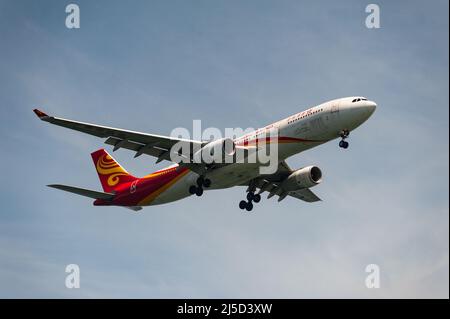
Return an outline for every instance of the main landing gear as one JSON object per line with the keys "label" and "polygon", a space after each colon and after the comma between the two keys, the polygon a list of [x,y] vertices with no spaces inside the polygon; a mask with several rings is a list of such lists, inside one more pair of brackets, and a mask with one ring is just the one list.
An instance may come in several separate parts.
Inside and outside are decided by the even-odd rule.
{"label": "main landing gear", "polygon": [[346,129],[345,129],[340,132],[341,141],[339,143],[339,147],[344,148],[342,149],[347,149],[349,147],[349,143],[346,141],[344,140],[348,137],[350,133],[350,131]]}
{"label": "main landing gear", "polygon": [[240,201],[239,206],[240,208],[244,210],[251,211],[253,208],[253,204],[252,202],[258,203],[261,199],[261,195],[260,194],[256,194],[253,192],[248,192],[247,195],[247,201],[244,200]]}
{"label": "main landing gear", "polygon": [[198,196],[202,196],[203,192],[203,187],[208,188],[211,186],[211,180],[202,176],[201,176],[197,178],[196,185],[193,185],[189,187],[189,193],[191,194],[195,194]]}

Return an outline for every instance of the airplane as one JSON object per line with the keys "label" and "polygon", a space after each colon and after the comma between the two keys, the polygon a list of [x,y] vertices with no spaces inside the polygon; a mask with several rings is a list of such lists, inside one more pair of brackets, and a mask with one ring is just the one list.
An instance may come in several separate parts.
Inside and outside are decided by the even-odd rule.
{"label": "airplane", "polygon": [[219,145],[221,152],[226,153],[225,142],[231,143],[232,147],[229,156],[242,147],[249,155],[252,148],[258,149],[258,143],[263,132],[276,129],[278,137],[269,143],[277,143],[278,151],[276,172],[269,174],[261,174],[261,162],[251,163],[234,162],[228,163],[180,162],[140,178],[131,175],[104,149],[97,150],[91,154],[104,192],[58,184],[46,185],[51,187],[94,199],[94,206],[122,206],[137,212],[145,206],[158,205],[173,202],[193,195],[202,196],[205,189],[222,189],[238,186],[246,186],[246,199],[239,202],[239,208],[245,211],[251,211],[256,203],[260,202],[262,192],[268,192],[268,199],[277,195],[280,202],[288,196],[308,202],[316,202],[322,200],[309,189],[322,182],[322,172],[319,167],[312,165],[295,170],[286,163],[287,158],[332,140],[339,138],[339,147],[346,149],[350,146],[346,140],[351,132],[367,120],[375,111],[377,104],[360,95],[332,100],[310,108],[257,130],[233,139],[218,139],[211,141],[202,141],[162,136],[108,127],[50,116],[37,109],[33,110],[40,120],[53,124],[106,139],[105,143],[114,147],[113,151],[123,148],[135,152],[134,157],[146,154],[157,158],[156,163],[172,159],[174,145],[181,142],[188,146],[191,152],[187,157],[192,158],[194,149],[210,151],[211,147]]}

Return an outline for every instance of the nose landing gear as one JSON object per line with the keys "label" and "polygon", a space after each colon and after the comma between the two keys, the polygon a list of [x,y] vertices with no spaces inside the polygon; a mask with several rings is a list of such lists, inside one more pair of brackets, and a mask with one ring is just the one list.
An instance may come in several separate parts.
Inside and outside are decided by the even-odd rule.
{"label": "nose landing gear", "polygon": [[346,129],[343,129],[339,134],[341,138],[341,141],[339,143],[339,147],[344,148],[342,149],[347,149],[349,147],[349,143],[346,141],[344,140],[349,136],[350,132],[350,131]]}
{"label": "nose landing gear", "polygon": [[203,187],[208,188],[211,186],[211,180],[202,176],[199,176],[197,179],[196,184],[198,185],[193,185],[189,187],[189,193],[191,194],[195,194],[198,196],[202,196],[204,189],[203,191]]}
{"label": "nose landing gear", "polygon": [[339,147],[346,149],[348,148],[349,144],[347,141],[343,140],[342,139],[339,143]]}

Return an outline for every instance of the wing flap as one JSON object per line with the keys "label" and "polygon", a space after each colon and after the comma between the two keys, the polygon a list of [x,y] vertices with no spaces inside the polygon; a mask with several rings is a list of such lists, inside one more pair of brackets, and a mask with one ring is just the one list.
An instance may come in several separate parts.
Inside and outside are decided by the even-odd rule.
{"label": "wing flap", "polygon": [[306,189],[296,190],[298,191],[293,191],[289,192],[289,195],[295,198],[300,199],[307,202],[315,202],[320,201],[322,200],[309,189],[307,187]]}

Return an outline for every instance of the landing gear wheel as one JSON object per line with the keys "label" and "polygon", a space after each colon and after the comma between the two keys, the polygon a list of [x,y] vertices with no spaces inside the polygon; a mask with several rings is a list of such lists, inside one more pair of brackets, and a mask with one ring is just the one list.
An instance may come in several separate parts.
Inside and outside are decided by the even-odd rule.
{"label": "landing gear wheel", "polygon": [[246,209],[244,210],[250,211],[252,210],[254,205],[253,204],[252,202],[258,203],[261,199],[261,195],[259,194],[255,194],[254,191],[249,191],[246,196],[247,200],[247,201],[244,200],[240,201],[239,206],[242,209]]}
{"label": "landing gear wheel", "polygon": [[342,149],[347,149],[349,147],[349,143],[344,140],[341,140],[339,143],[339,147],[344,148]]}
{"label": "landing gear wheel", "polygon": [[201,177],[198,177],[196,182],[199,187],[203,186],[204,182],[204,178],[200,176]]}
{"label": "landing gear wheel", "polygon": [[211,180],[207,178],[206,177],[203,181],[203,186],[207,188],[209,188],[211,185]]}
{"label": "landing gear wheel", "polygon": [[344,148],[342,149],[347,149],[349,145],[349,143],[344,140],[349,136],[350,132],[349,130],[345,129],[338,133],[342,140],[339,143],[339,147]]}
{"label": "landing gear wheel", "polygon": [[197,191],[197,187],[194,185],[193,185],[189,187],[189,193],[191,194],[195,194]]}
{"label": "landing gear wheel", "polygon": [[197,187],[196,190],[195,194],[198,196],[202,196],[203,192],[203,189],[201,187]]}
{"label": "landing gear wheel", "polygon": [[201,176],[197,178],[196,183],[198,187],[203,187],[207,188],[211,186],[211,180],[207,178],[205,178],[202,176]]}

